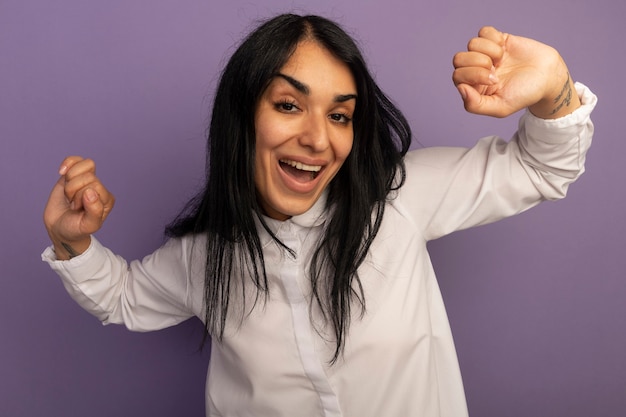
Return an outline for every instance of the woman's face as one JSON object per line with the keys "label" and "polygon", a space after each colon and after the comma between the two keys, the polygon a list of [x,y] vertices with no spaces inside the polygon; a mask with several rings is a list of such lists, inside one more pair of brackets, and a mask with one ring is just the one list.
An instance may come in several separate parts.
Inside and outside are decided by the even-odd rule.
{"label": "woman's face", "polygon": [[283,220],[303,213],[310,209],[339,170],[351,151],[353,140],[353,128],[352,121],[357,99],[355,81],[347,65],[336,58],[328,51],[314,41],[303,41],[297,47],[293,55],[273,79],[261,97],[255,113],[256,144],[255,169],[255,183],[260,204],[266,215],[274,219]]}

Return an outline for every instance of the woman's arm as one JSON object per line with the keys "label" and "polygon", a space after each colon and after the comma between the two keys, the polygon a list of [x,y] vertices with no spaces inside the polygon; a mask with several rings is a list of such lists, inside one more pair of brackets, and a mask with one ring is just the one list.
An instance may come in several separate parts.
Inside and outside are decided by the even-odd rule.
{"label": "woman's arm", "polygon": [[100,244],[92,235],[100,229],[114,205],[115,197],[102,185],[95,172],[95,163],[91,160],[74,156],[64,159],[59,172],[61,176],[54,186],[44,212],[44,223],[54,246],[44,252],[42,257],[61,278],[64,286],[75,301],[104,323],[125,324],[130,330],[145,331],[158,329],[176,324],[196,314],[200,307],[193,302],[189,269],[189,260],[191,248],[187,239],[171,239],[164,246],[142,260],[128,263],[122,258]]}

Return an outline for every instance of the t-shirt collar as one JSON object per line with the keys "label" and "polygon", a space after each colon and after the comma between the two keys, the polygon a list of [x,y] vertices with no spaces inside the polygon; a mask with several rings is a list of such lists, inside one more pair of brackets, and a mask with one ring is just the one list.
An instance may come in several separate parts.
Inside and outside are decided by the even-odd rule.
{"label": "t-shirt collar", "polygon": [[[279,234],[280,230],[294,226],[298,228],[310,228],[322,225],[326,220],[328,213],[326,205],[327,203],[327,191],[324,191],[318,199],[310,209],[304,213],[292,217],[287,220],[283,221],[276,220],[263,215],[263,219],[270,229],[275,235]],[[268,233],[261,224],[257,217],[256,221],[260,239],[263,245],[272,240]]]}
{"label": "t-shirt collar", "polygon": [[309,228],[323,224],[326,219],[326,215],[327,191],[324,191],[318,199],[310,209],[304,213],[299,215],[294,216],[288,220],[297,225],[301,227]]}

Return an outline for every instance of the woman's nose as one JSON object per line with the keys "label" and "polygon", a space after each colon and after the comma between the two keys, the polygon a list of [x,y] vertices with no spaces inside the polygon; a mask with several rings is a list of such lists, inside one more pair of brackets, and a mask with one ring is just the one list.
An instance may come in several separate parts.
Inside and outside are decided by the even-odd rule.
{"label": "woman's nose", "polygon": [[317,115],[309,114],[303,122],[303,126],[299,141],[302,146],[308,147],[315,152],[323,152],[328,148],[330,141],[328,126],[328,121],[325,115]]}

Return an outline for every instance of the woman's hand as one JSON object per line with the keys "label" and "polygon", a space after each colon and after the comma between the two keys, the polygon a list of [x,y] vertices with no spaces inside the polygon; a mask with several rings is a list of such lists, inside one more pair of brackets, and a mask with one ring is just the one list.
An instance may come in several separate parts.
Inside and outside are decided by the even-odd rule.
{"label": "woman's hand", "polygon": [[53,188],[44,211],[44,222],[49,235],[54,245],[57,258],[61,260],[69,259],[82,253],[89,247],[92,234],[99,230],[113,207],[115,200],[114,196],[104,187],[96,176],[94,161],[76,156],[71,156],[64,160],[59,171],[60,177]]}
{"label": "woman's hand", "polygon": [[469,41],[467,51],[457,53],[453,60],[454,67],[453,80],[463,99],[466,110],[472,113],[500,117],[505,117],[527,107],[535,116],[546,119],[562,117],[572,112],[581,105],[565,63],[557,51],[551,47],[531,39],[503,33],[492,27],[483,27],[477,36]]}

